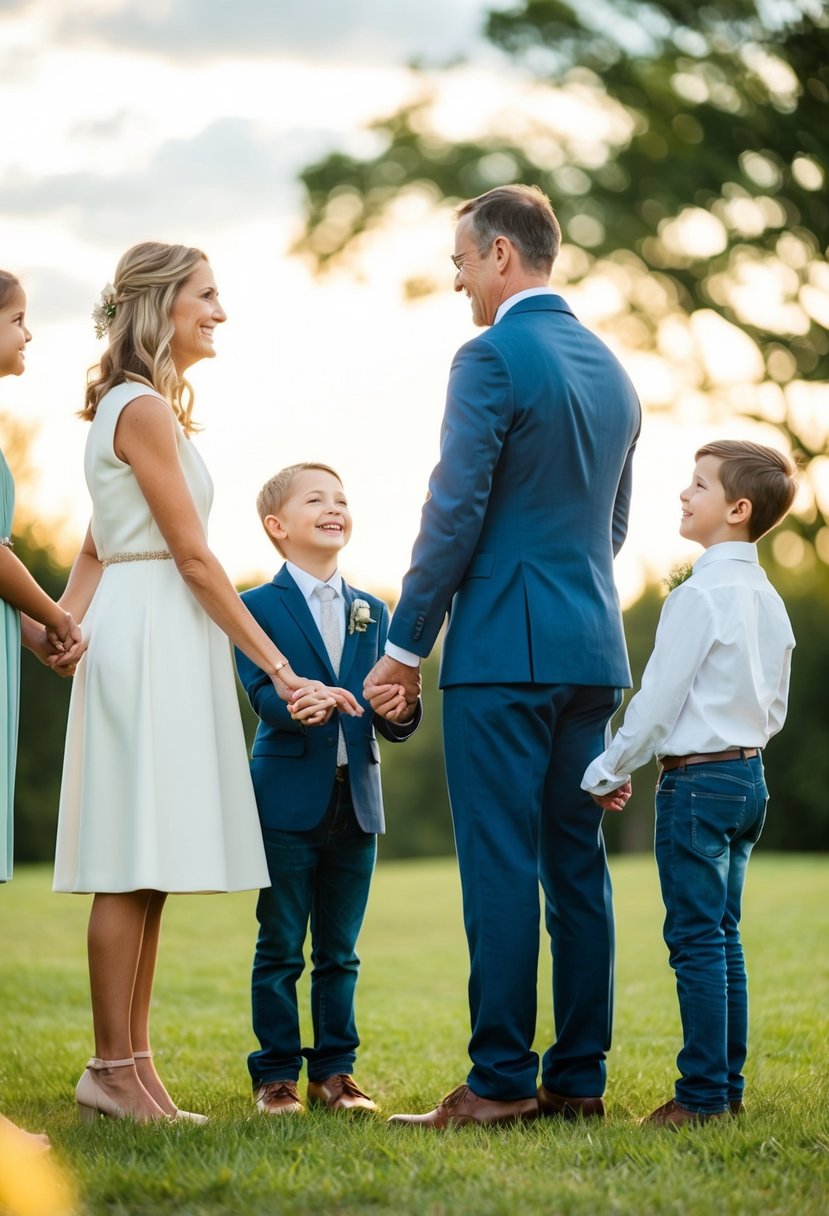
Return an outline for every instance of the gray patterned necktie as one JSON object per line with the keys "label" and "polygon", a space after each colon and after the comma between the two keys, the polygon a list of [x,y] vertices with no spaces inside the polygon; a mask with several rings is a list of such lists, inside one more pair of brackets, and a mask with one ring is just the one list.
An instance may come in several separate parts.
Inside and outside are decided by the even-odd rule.
{"label": "gray patterned necktie", "polygon": [[[327,584],[318,584],[313,592],[320,602],[320,632],[334,672],[338,678],[342,652],[340,626],[334,602],[337,597],[337,593],[334,588]],[[337,765],[347,764],[347,752],[341,724],[338,733]]]}

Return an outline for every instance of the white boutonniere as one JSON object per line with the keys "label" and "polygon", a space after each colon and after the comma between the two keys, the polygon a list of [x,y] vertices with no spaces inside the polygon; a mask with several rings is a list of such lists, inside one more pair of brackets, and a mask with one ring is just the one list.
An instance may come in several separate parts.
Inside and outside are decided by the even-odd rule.
{"label": "white boutonniere", "polygon": [[116,310],[116,291],[112,284],[107,283],[101,293],[100,300],[94,307],[92,313],[96,336],[99,339],[103,338],[108,331],[115,316]]}
{"label": "white boutonniere", "polygon": [[349,615],[348,626],[348,631],[349,635],[355,632],[364,633],[367,629],[369,624],[374,623],[374,619],[370,615],[370,605],[363,599],[357,598],[352,601]]}

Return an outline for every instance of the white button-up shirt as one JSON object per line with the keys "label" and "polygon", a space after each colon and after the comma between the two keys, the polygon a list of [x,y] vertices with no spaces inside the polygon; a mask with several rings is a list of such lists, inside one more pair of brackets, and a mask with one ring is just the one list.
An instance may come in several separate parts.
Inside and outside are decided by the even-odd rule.
{"label": "white button-up shirt", "polygon": [[[321,604],[319,599],[314,593],[315,589],[321,584],[321,580],[302,569],[291,562],[287,560],[286,568],[293,578],[304,597],[317,627],[321,632]],[[342,590],[342,577],[338,570],[327,581],[327,585],[331,586],[336,593],[336,598],[332,601],[336,609],[336,616],[340,629],[340,642],[344,645],[345,633],[345,613],[344,606],[345,602]]]}
{"label": "white button-up shirt", "polygon": [[794,636],[783,602],[758,563],[756,545],[745,542],[725,542],[711,546],[696,562],[691,577],[671,592],[663,607],[653,651],[642,677],[641,689],[628,704],[623,723],[607,749],[587,767],[581,787],[600,796],[616,788],[652,756],[706,754],[739,747],[761,748],[781,729],[785,719]]}

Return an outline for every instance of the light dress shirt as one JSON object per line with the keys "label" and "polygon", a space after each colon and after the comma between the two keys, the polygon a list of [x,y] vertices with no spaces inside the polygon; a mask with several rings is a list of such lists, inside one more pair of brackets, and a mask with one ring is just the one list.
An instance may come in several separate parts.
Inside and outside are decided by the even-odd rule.
{"label": "light dress shirt", "polygon": [[[552,295],[556,294],[550,287],[535,287],[518,292],[501,303],[496,313],[493,324],[497,324],[512,306],[524,299],[539,295]],[[421,663],[421,657],[387,640],[385,647],[385,653],[390,657],[406,665],[416,667]]]}
{"label": "light dress shirt", "polygon": [[663,607],[652,654],[643,674],[640,691],[629,701],[623,723],[607,749],[588,766],[580,787],[600,796],[626,783],[633,771],[654,756],[677,756],[714,753],[738,747],[761,748],[782,728],[786,714],[792,650],[796,644],[783,602],[758,563],[756,544],[746,542],[724,542],[709,547],[694,565],[692,576],[670,593]]}
{"label": "light dress shirt", "polygon": [[[322,585],[322,580],[300,568],[291,562],[287,560],[286,568],[298,586],[306,601],[316,625],[322,636],[321,625],[321,602],[314,592],[317,586]],[[336,617],[340,630],[340,642],[344,645],[345,635],[345,624],[344,597],[342,593],[342,575],[336,570],[333,575],[327,580],[327,585],[331,586],[336,593],[336,598],[331,602],[337,608]]]}

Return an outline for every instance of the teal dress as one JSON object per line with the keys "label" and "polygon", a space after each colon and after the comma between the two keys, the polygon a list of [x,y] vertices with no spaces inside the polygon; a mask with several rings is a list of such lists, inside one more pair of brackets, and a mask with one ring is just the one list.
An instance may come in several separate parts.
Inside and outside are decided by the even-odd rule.
{"label": "teal dress", "polygon": [[[13,813],[18,724],[20,662],[20,621],[18,611],[4,600],[0,599],[0,883],[9,880],[12,875],[13,841]],[[14,483],[5,458],[0,450],[0,538],[10,536],[14,506]]]}

